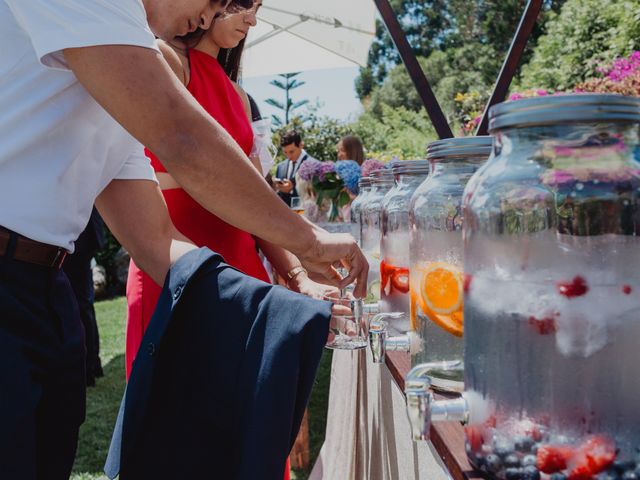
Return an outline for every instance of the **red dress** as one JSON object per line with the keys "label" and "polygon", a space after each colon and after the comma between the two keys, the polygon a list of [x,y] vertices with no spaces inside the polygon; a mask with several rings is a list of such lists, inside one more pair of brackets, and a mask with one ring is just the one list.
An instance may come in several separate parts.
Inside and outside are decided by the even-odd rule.
{"label": "red dress", "polygon": [[[180,187],[163,191],[171,219],[178,230],[200,247],[205,246],[222,255],[226,262],[247,274],[267,282],[271,281],[258,255],[255,240],[251,235],[228,224],[203,208]],[[217,60],[208,54],[195,50],[189,50],[188,54],[191,73],[188,89],[210,115],[214,118],[225,128],[248,155],[251,150],[253,142],[253,131],[246,114],[243,102]],[[139,347],[145,330],[150,320],[159,296],[161,288],[131,261],[127,286],[128,316],[126,342],[126,374],[128,379],[131,370],[131,366]],[[147,153],[156,172],[167,172],[154,154],[147,150]]]}

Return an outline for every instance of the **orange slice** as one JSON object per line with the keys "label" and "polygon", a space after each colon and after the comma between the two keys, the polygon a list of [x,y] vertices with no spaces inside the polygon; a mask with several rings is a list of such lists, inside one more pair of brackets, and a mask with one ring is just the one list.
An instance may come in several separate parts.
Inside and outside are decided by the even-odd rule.
{"label": "orange slice", "polygon": [[421,278],[420,295],[418,299],[418,304],[430,320],[453,335],[462,336],[463,332],[463,312],[462,314],[464,285],[462,271],[458,268],[445,262],[434,262],[421,269]]}

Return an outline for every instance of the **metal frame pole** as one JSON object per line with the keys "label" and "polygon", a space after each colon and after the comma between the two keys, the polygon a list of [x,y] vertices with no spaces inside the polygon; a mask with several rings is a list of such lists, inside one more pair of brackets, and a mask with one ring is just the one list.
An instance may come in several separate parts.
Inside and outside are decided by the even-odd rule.
{"label": "metal frame pole", "polygon": [[543,0],[529,0],[522,17],[493,91],[483,114],[482,119],[476,131],[476,135],[487,135],[488,131],[488,114],[491,107],[496,104],[502,102],[505,98],[521,59],[523,53],[535,25],[543,4]]}

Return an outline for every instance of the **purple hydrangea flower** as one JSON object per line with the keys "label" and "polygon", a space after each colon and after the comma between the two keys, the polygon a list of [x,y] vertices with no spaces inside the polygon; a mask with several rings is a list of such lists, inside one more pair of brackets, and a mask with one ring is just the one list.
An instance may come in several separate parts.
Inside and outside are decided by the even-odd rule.
{"label": "purple hydrangea flower", "polygon": [[326,177],[326,175],[330,173],[335,172],[335,166],[334,162],[330,161],[324,161],[326,162],[321,162],[318,171],[318,176],[320,181],[324,181]]}
{"label": "purple hydrangea flower", "polygon": [[361,176],[361,169],[357,162],[350,160],[341,160],[336,162],[335,167],[335,171],[343,181],[347,189],[353,194],[357,195],[359,191],[358,188],[358,182]]}
{"label": "purple hydrangea flower", "polygon": [[315,159],[308,159],[301,164],[298,173],[303,180],[307,181],[311,181],[313,177],[317,175],[320,170],[321,162]]}
{"label": "purple hydrangea flower", "polygon": [[361,169],[361,173],[363,177],[367,177],[374,171],[384,168],[384,164],[376,159],[368,159],[363,162]]}

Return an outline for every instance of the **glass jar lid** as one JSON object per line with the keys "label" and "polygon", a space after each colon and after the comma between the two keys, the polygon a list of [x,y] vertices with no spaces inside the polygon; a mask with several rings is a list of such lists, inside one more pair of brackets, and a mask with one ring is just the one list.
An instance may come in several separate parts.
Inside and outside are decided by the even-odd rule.
{"label": "glass jar lid", "polygon": [[618,122],[640,122],[640,98],[615,94],[597,94],[584,93],[580,94],[572,94],[536,97],[501,103],[491,108],[489,115],[489,132],[511,127],[526,127],[567,123]]}
{"label": "glass jar lid", "polygon": [[391,169],[385,168],[371,172],[370,176],[372,185],[376,186],[379,185],[394,185],[394,177],[393,173]]}
{"label": "glass jar lid", "polygon": [[449,138],[440,140],[430,143],[427,147],[427,161],[433,161],[454,158],[483,157],[487,157],[491,154],[493,139],[491,136],[477,136],[473,137],[469,137]]}
{"label": "glass jar lid", "polygon": [[358,182],[358,184],[359,188],[363,188],[370,187],[371,185],[371,181],[370,177],[361,177]]}
{"label": "glass jar lid", "polygon": [[429,169],[429,162],[426,160],[406,160],[404,161],[396,162],[392,167],[392,171],[393,175],[415,174],[419,174],[428,173]]}

